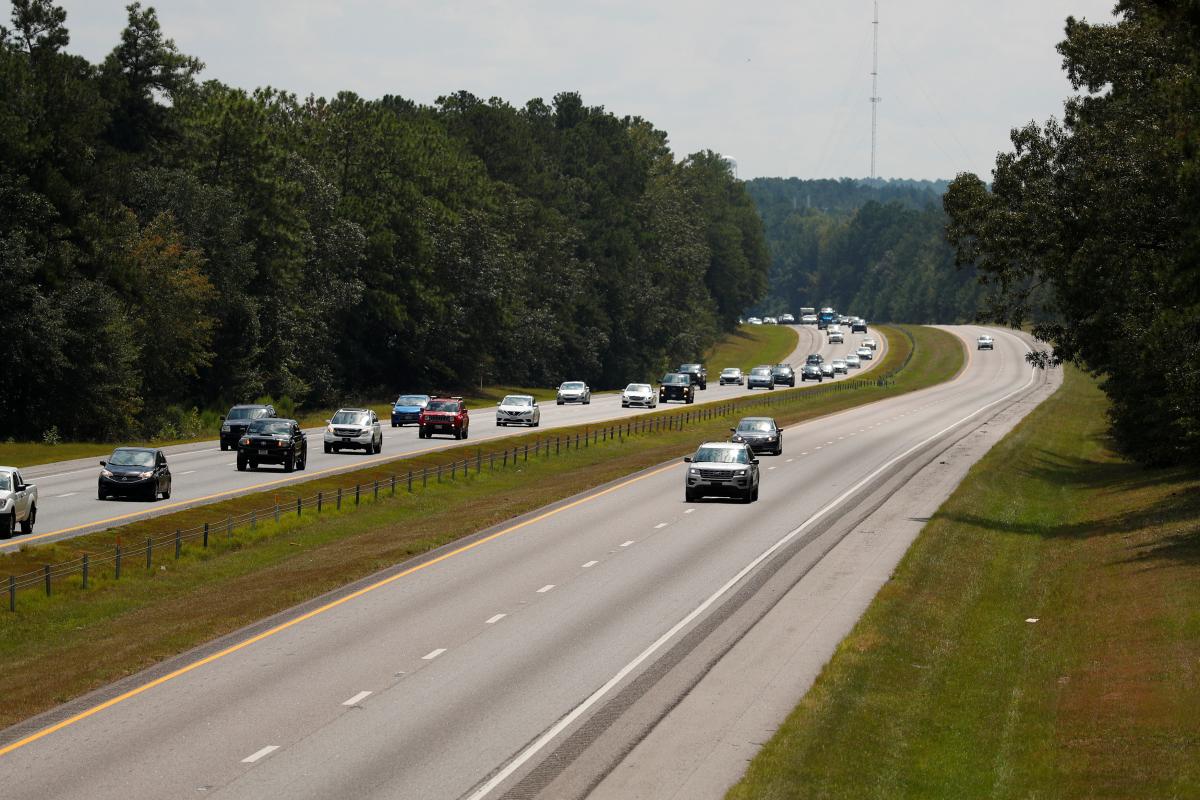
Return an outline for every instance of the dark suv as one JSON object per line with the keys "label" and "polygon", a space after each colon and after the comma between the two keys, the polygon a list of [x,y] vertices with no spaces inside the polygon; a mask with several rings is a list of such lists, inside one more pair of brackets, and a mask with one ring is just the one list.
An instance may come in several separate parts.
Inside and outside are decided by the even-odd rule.
{"label": "dark suv", "polygon": [[272,405],[250,404],[234,405],[226,415],[221,417],[220,446],[221,451],[237,449],[238,444],[250,423],[256,419],[275,417],[275,411]]}
{"label": "dark suv", "polygon": [[801,381],[816,380],[821,383],[824,377],[820,365],[812,363],[806,363],[802,369],[801,376]]}
{"label": "dark suv", "polygon": [[689,404],[693,403],[695,398],[695,386],[690,375],[685,373],[666,373],[660,381],[659,396],[659,402],[680,401]]}
{"label": "dark suv", "polygon": [[692,383],[697,386],[702,390],[706,390],[707,386],[707,373],[705,368],[702,364],[694,363],[683,364],[678,368],[678,373],[688,375]]}
{"label": "dark suv", "polygon": [[431,438],[434,433],[450,434],[457,439],[467,439],[469,432],[469,415],[462,397],[433,397],[420,413],[418,420],[419,430],[419,438]]}
{"label": "dark suv", "polygon": [[794,388],[796,380],[795,373],[791,366],[787,364],[776,364],[772,369],[772,383],[777,386],[785,384]]}
{"label": "dark suv", "polygon": [[806,364],[819,366],[824,363],[824,358],[819,354],[809,354],[806,359]]}
{"label": "dark suv", "polygon": [[250,423],[242,437],[238,442],[236,466],[239,471],[258,468],[260,464],[281,464],[286,472],[305,469],[307,462],[307,437],[295,419],[259,418]]}
{"label": "dark suv", "polygon": [[765,452],[780,456],[783,451],[783,431],[771,417],[747,417],[740,420],[736,428],[730,429],[732,434],[731,441],[735,443],[743,443],[749,446],[754,453]]}

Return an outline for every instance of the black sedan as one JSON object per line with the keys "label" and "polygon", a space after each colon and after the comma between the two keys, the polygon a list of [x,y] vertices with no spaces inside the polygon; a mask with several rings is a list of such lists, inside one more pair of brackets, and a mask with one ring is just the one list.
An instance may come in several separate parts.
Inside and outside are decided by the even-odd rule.
{"label": "black sedan", "polygon": [[801,381],[815,380],[822,383],[823,376],[820,364],[808,363],[802,368],[801,375]]}
{"label": "black sedan", "polygon": [[307,438],[296,420],[272,418],[254,420],[238,443],[236,464],[238,470],[257,469],[260,464],[281,464],[286,472],[305,469],[307,461]]}
{"label": "black sedan", "polygon": [[103,500],[109,497],[139,497],[153,501],[161,495],[164,500],[171,496],[172,478],[164,453],[156,448],[135,448],[123,447],[116,449],[109,459],[100,461],[101,471],[98,482],[98,499]]}
{"label": "black sedan", "polygon": [[775,455],[781,455],[783,451],[783,431],[771,417],[748,417],[740,420],[736,428],[730,429],[732,433],[731,441],[735,443],[743,443],[748,445],[753,452],[771,453]]}

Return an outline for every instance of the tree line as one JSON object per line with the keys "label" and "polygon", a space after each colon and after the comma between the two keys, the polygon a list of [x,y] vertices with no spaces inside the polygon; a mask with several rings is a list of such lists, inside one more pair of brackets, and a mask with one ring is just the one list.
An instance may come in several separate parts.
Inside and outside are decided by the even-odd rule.
{"label": "tree line", "polygon": [[944,197],[958,262],[976,267],[988,287],[987,317],[1013,326],[1040,318],[1033,331],[1052,348],[1035,356],[1035,363],[1077,362],[1097,376],[1110,401],[1111,432],[1119,449],[1146,463],[1166,465],[1200,463],[1200,22],[1195,3],[1182,0],[1121,0],[1114,21],[1100,25],[1069,18],[1058,51],[1076,94],[1066,101],[1063,118],[1012,130],[1012,151],[998,154],[991,187],[973,174],[960,174]]}
{"label": "tree line", "polygon": [[755,310],[769,314],[796,313],[797,308],[829,306],[879,322],[946,323],[972,321],[982,305],[983,293],[972,267],[956,268],[953,249],[947,244],[944,234],[947,219],[939,204],[945,182],[898,180],[894,181],[820,180],[764,178],[748,181],[747,188],[763,218],[772,259],[769,291]]}
{"label": "tree line", "polygon": [[65,436],[103,439],[156,434],[186,407],[206,408],[266,395],[313,407],[410,389],[462,387],[483,382],[547,385],[572,377],[611,387],[701,354],[766,290],[770,258],[757,210],[723,158],[708,150],[677,160],[663,132],[641,117],[618,117],[570,92],[518,106],[457,91],[427,106],[393,95],[368,100],[348,91],[327,99],[199,80],[204,65],[164,36],[154,9],[132,3],[121,39],[100,65],[70,53],[65,11],[47,0],[13,0],[10,26],[0,26],[0,282],[7,302],[0,326],[6,357],[0,373],[0,435],[31,439],[53,425]]}

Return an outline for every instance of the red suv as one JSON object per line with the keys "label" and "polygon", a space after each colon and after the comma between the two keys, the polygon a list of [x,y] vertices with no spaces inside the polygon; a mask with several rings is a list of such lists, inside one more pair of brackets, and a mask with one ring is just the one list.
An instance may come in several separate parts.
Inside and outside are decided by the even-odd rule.
{"label": "red suv", "polygon": [[468,439],[469,423],[469,415],[462,397],[433,397],[418,415],[419,438],[429,438],[435,433],[448,434],[457,439]]}

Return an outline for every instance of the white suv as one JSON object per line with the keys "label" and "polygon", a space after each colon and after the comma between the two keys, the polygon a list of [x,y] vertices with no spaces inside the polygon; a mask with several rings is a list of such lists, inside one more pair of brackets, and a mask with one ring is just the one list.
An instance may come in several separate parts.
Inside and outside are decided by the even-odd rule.
{"label": "white suv", "polygon": [[323,439],[325,453],[338,452],[342,449],[362,449],[369,453],[380,453],[382,448],[382,427],[375,412],[367,409],[355,408],[342,408],[328,422]]}

